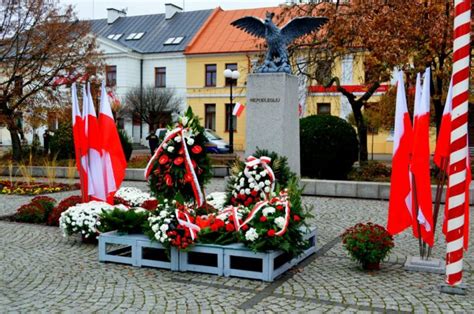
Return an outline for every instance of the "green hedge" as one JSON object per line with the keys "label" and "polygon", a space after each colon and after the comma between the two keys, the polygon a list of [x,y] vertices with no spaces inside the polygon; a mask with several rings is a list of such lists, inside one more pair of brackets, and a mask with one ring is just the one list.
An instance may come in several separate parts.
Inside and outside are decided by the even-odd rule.
{"label": "green hedge", "polygon": [[342,119],[334,116],[324,115],[313,115],[300,120],[301,169],[302,175],[307,177],[325,179],[346,179],[349,172],[351,171],[353,163],[357,160],[358,152],[358,142],[355,130],[349,123]]}

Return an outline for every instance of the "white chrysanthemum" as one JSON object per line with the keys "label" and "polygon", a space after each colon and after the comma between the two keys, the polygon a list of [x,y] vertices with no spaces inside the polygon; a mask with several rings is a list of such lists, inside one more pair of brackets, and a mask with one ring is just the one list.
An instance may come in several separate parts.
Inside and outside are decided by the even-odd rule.
{"label": "white chrysanthemum", "polygon": [[282,229],[285,225],[285,218],[283,217],[277,217],[274,221],[278,228]]}
{"label": "white chrysanthemum", "polygon": [[267,216],[271,214],[275,213],[276,209],[274,207],[268,206],[270,207],[266,207],[262,210],[262,214],[265,216]]}
{"label": "white chrysanthemum", "polygon": [[256,180],[260,180],[261,178],[261,176],[260,175],[256,175],[255,178]]}
{"label": "white chrysanthemum", "polygon": [[267,193],[271,192],[270,191],[270,189],[268,186],[264,188],[264,192]]}
{"label": "white chrysanthemum", "polygon": [[167,149],[167,151],[171,153],[172,152],[174,151],[174,147],[173,146],[169,146]]}
{"label": "white chrysanthemum", "polygon": [[194,144],[194,139],[192,138],[188,138],[187,140],[187,144],[191,146]]}
{"label": "white chrysanthemum", "polygon": [[255,228],[250,228],[245,234],[246,241],[247,240],[253,242],[258,238],[258,233],[257,233]]}
{"label": "white chrysanthemum", "polygon": [[271,185],[271,181],[269,180],[265,180],[265,185]]}
{"label": "white chrysanthemum", "polygon": [[[218,210],[222,210],[224,208],[227,198],[227,196],[225,192],[212,192],[214,193],[210,193],[207,197],[207,202],[212,206]],[[234,197],[236,197],[238,195],[235,193]]]}
{"label": "white chrysanthemum", "polygon": [[249,195],[251,191],[251,190],[247,188],[246,190],[245,188],[245,194]]}
{"label": "white chrysanthemum", "polygon": [[264,171],[260,172],[260,175],[263,177],[267,176],[267,171],[266,170],[262,170]]}

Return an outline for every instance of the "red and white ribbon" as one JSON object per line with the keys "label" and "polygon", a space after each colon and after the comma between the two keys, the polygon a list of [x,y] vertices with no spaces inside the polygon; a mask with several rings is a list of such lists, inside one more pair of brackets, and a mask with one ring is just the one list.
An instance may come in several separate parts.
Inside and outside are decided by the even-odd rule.
{"label": "red and white ribbon", "polygon": [[183,133],[184,130],[181,126],[176,128],[166,135],[162,142],[152,157],[149,161],[145,169],[145,179],[148,179],[153,166],[153,162],[159,158],[159,156],[163,151],[165,145],[176,137],[181,135],[181,142],[185,156],[185,165],[186,173],[191,174],[192,178],[191,184],[197,206],[200,207],[204,204],[205,200],[203,193],[201,188],[190,157]]}
{"label": "red and white ribbon", "polygon": [[262,165],[262,166],[266,171],[269,177],[269,179],[271,183],[270,191],[269,193],[265,193],[268,200],[268,196],[274,191],[275,180],[275,176],[273,171],[269,164],[271,162],[271,158],[264,156],[262,156],[259,158],[252,156],[247,157],[245,164],[244,173],[244,175],[248,178],[248,182],[257,184],[256,180],[250,172],[255,166]]}
{"label": "red and white ribbon", "polygon": [[228,214],[233,217],[233,221],[235,229],[235,230],[239,231],[241,227],[238,215],[238,207],[235,207],[231,205],[221,210],[223,211],[219,212],[219,215],[224,214]]}
{"label": "red and white ribbon", "polygon": [[463,259],[464,228],[470,228],[465,222],[467,218],[465,208],[467,186],[471,182],[466,182],[466,171],[469,157],[468,150],[467,130],[468,116],[469,81],[470,34],[471,24],[471,0],[455,0],[453,63],[453,91],[451,125],[449,172],[448,191],[448,212],[447,229],[446,282],[450,285],[458,285],[462,283]]}
{"label": "red and white ribbon", "polygon": [[[176,218],[179,224],[189,229],[189,230],[192,240],[195,240],[197,237],[197,233],[201,230],[199,226],[191,222],[190,216],[187,212],[176,209],[175,212]],[[183,220],[180,216],[180,215],[185,217],[186,220]]]}

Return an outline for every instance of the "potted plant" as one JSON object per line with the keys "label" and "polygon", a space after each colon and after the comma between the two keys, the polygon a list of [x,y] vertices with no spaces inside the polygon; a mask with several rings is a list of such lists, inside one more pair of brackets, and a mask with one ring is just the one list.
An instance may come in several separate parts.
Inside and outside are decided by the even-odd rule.
{"label": "potted plant", "polygon": [[342,238],[344,247],[350,254],[351,258],[361,263],[364,270],[380,270],[380,263],[389,253],[394,246],[393,238],[384,227],[370,222],[366,223],[367,224],[360,223],[348,229],[343,233]]}

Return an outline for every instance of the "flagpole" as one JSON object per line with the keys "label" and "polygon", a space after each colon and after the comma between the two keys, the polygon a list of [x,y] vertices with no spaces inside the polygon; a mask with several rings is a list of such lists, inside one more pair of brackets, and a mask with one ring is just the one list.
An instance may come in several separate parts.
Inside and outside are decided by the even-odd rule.
{"label": "flagpole", "polygon": [[[435,201],[435,206],[433,216],[433,234],[435,235],[438,218],[439,214],[439,210],[441,205],[441,199],[443,191],[443,189],[445,185],[447,177],[446,175],[447,171],[447,164],[448,166],[447,158],[443,157],[441,157],[441,170],[438,181],[437,186]],[[432,247],[429,247],[428,249],[427,258],[431,257]]]}
{"label": "flagpole", "polygon": [[424,253],[423,242],[421,238],[421,228],[420,224],[418,220],[419,209],[417,197],[417,192],[416,185],[415,176],[416,175],[412,174],[413,200],[413,204],[416,209],[416,215],[415,220],[417,224],[418,237],[419,247],[419,251],[421,259],[425,258],[424,257]]}

